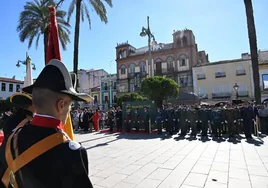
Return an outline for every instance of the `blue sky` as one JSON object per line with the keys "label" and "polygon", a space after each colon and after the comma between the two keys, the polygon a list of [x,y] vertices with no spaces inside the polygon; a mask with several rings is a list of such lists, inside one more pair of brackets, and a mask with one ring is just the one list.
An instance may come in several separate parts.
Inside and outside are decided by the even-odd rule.
{"label": "blue sky", "polygon": [[[146,16],[150,16],[151,29],[155,36],[158,42],[166,43],[172,41],[172,33],[174,29],[178,30],[187,28],[193,30],[199,50],[205,50],[209,55],[210,61],[215,61],[228,59],[239,58],[242,52],[249,52],[249,47],[245,11],[243,0],[142,0],[114,0],[112,9],[108,8],[109,23],[106,25],[101,22],[94,12],[91,13],[92,21],[92,28],[90,31],[87,22],[82,23],[80,33],[79,64],[79,69],[102,68],[109,72],[116,73],[115,54],[115,44],[127,41],[135,47],[141,47],[147,45],[147,39],[139,36],[142,26],[146,26]],[[40,40],[38,49],[33,45],[32,49],[27,49],[28,43],[20,43],[16,28],[18,24],[19,15],[26,1],[21,0],[17,1],[1,1],[0,22],[1,27],[0,32],[0,77],[11,77],[15,74],[17,79],[23,79],[25,72],[25,67],[16,68],[16,61],[25,59],[25,53],[28,52],[33,61],[36,65],[37,69],[32,75],[36,77],[44,66],[44,58],[42,40]],[[253,0],[255,23],[257,32],[258,44],[258,49],[268,49],[268,0]],[[71,23],[72,27],[71,42],[67,47],[67,51],[61,51],[63,59],[69,70],[73,70],[73,44],[74,22],[74,14]],[[70,0],[66,0],[61,8],[68,10]]]}

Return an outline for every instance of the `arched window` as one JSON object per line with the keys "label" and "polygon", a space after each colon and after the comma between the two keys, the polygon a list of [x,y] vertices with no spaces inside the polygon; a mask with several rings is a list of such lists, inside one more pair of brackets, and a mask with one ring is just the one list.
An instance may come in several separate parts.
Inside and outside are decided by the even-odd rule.
{"label": "arched window", "polygon": [[120,71],[121,75],[127,74],[126,73],[126,67],[127,66],[123,65],[120,67]]}
{"label": "arched window", "polygon": [[143,61],[140,65],[140,72],[146,72],[146,66],[144,62]]}
{"label": "arched window", "polygon": [[181,54],[179,58],[180,66],[181,67],[186,66],[186,57],[183,53],[182,56]]}
{"label": "arched window", "polygon": [[130,73],[135,73],[135,66],[136,68],[135,64],[131,64],[130,67]]}
{"label": "arched window", "polygon": [[172,71],[174,67],[173,66],[173,61],[174,61],[172,57],[168,57],[167,60],[167,69],[168,71]]}

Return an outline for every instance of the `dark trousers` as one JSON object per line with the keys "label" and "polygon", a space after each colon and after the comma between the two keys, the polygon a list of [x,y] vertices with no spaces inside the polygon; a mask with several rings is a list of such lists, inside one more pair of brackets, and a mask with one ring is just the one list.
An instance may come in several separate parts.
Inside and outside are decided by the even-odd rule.
{"label": "dark trousers", "polygon": [[135,127],[137,132],[139,132],[140,126],[140,122],[139,121],[135,121]]}
{"label": "dark trousers", "polygon": [[89,127],[89,122],[85,121],[87,122],[83,122],[83,127],[84,131],[88,131]]}
{"label": "dark trousers", "polygon": [[215,133],[215,137],[219,137],[222,136],[222,122],[214,122],[214,127],[213,125]]}
{"label": "dark trousers", "polygon": [[117,131],[122,131],[122,120],[121,119],[117,119],[116,121]]}
{"label": "dark trousers", "polygon": [[206,120],[202,122],[202,131],[201,136],[205,137],[206,135],[207,137],[208,127],[208,120]]}
{"label": "dark trousers", "polygon": [[191,120],[190,124],[191,128],[191,136],[196,136],[197,132],[197,124],[196,120]]}
{"label": "dark trousers", "polygon": [[229,120],[227,121],[228,133],[229,138],[230,137],[234,136],[235,132],[235,129],[234,120]]}
{"label": "dark trousers", "polygon": [[181,131],[180,134],[181,136],[185,136],[187,133],[187,122],[182,120],[181,122],[180,120],[180,127]]}
{"label": "dark trousers", "polygon": [[245,136],[247,138],[251,138],[252,137],[251,134],[252,130],[253,122],[252,122],[249,120],[243,120],[243,124]]}
{"label": "dark trousers", "polygon": [[108,126],[111,128],[109,129],[111,133],[112,131],[113,133],[114,123],[112,120],[112,119],[108,119]]}
{"label": "dark trousers", "polygon": [[125,127],[126,132],[130,132],[131,130],[131,121],[130,120],[126,120]]}
{"label": "dark trousers", "polygon": [[162,132],[162,122],[161,121],[157,121],[156,125],[157,124],[158,133],[161,134]]}

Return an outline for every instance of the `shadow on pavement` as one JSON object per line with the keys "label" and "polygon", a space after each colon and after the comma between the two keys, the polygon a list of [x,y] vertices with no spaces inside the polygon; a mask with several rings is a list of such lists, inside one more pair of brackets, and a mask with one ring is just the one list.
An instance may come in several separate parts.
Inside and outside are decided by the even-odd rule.
{"label": "shadow on pavement", "polygon": [[247,139],[246,142],[250,144],[254,144],[255,146],[259,146],[263,145],[264,141],[262,141],[259,137],[259,140],[258,140],[251,138],[249,139]]}

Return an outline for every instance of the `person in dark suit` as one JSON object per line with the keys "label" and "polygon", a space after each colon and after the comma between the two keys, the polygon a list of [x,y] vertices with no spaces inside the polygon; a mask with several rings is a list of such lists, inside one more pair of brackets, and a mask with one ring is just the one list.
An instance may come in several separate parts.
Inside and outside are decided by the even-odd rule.
{"label": "person in dark suit", "polygon": [[49,62],[42,71],[32,86],[23,88],[23,91],[32,94],[32,100],[36,110],[36,114],[31,122],[25,124],[22,122],[12,133],[9,137],[5,139],[0,149],[0,177],[3,187],[34,188],[92,188],[93,186],[89,178],[88,159],[86,150],[82,145],[75,141],[71,141],[66,133],[60,128],[66,123],[71,106],[73,100],[89,102],[93,99],[86,94],[77,93],[74,88],[71,78],[68,71],[62,62],[54,59]]}

